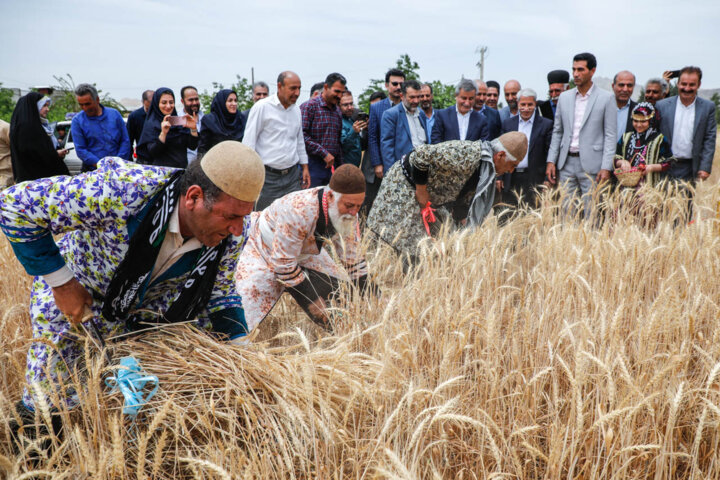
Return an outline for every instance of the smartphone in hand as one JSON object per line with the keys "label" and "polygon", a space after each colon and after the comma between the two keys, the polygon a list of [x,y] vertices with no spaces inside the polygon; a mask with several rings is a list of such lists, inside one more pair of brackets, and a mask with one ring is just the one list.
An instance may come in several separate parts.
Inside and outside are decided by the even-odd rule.
{"label": "smartphone in hand", "polygon": [[186,125],[187,119],[183,116],[170,116],[169,118],[169,122],[171,126],[182,126],[184,127]]}

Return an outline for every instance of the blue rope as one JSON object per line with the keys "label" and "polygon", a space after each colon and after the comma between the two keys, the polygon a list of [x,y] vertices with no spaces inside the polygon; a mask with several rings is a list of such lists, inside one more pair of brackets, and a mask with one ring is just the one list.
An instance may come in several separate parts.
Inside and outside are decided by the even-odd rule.
{"label": "blue rope", "polygon": [[111,394],[119,389],[123,395],[125,400],[123,410],[123,414],[135,418],[144,405],[155,395],[159,387],[159,381],[156,375],[146,375],[142,370],[138,362],[134,357],[128,356],[120,359],[120,365],[115,376],[110,376],[105,379],[106,385],[111,388]]}

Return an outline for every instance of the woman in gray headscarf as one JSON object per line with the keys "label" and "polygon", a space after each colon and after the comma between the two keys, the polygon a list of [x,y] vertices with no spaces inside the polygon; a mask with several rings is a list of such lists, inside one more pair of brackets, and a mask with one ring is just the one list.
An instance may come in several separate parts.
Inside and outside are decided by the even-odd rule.
{"label": "woman in gray headscarf", "polygon": [[451,141],[433,145],[422,145],[393,165],[384,179],[367,221],[368,228],[399,252],[407,253],[412,256],[419,241],[432,235],[443,221],[459,222],[467,217],[469,225],[480,225],[491,208],[494,195],[494,180],[496,175],[512,171],[525,154],[528,139],[521,132],[510,132],[491,142]]}

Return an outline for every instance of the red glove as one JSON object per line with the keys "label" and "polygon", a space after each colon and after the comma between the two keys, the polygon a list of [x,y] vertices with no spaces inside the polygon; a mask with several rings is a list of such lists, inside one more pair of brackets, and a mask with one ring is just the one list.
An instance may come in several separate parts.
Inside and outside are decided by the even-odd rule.
{"label": "red glove", "polygon": [[436,222],[436,218],[434,214],[435,209],[431,208],[431,203],[429,200],[423,209],[421,209],[421,213],[424,225],[428,236],[431,236],[429,223],[433,223]]}

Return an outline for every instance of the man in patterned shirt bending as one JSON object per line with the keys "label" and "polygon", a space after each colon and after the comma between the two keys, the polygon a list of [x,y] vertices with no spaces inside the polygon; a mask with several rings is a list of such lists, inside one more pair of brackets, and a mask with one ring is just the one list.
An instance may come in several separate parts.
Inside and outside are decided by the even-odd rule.
{"label": "man in patterned shirt bending", "polygon": [[[26,388],[17,413],[31,425],[36,402],[45,402],[55,409],[77,406],[83,396],[77,384],[66,385],[83,353],[83,340],[72,329],[82,323],[91,331],[99,331],[105,339],[152,324],[194,321],[234,340],[248,333],[240,298],[234,290],[233,273],[249,227],[249,214],[264,182],[263,162],[251,148],[230,140],[217,145],[186,170],[139,165],[114,157],[103,158],[95,171],[73,177],[59,176],[21,183],[0,193],[0,225],[27,274],[35,276],[29,301],[34,337],[27,355]],[[60,430],[59,416],[53,416],[53,429]],[[57,243],[52,236],[62,235]]]}
{"label": "man in patterned shirt bending", "polygon": [[[330,327],[326,306],[343,281],[353,280],[361,289],[366,288],[367,267],[359,248],[360,240],[357,214],[365,197],[365,180],[360,168],[347,164],[336,169],[327,186],[314,188],[291,193],[279,199],[263,211],[252,213],[252,226],[248,234],[248,242],[238,262],[236,278],[238,293],[242,296],[248,330],[252,331],[269,313],[286,289],[313,321],[324,327]],[[331,252],[337,253],[342,265],[333,260]]]}

